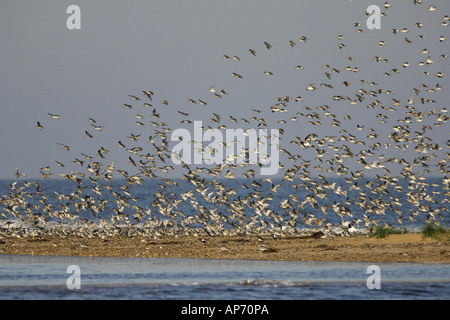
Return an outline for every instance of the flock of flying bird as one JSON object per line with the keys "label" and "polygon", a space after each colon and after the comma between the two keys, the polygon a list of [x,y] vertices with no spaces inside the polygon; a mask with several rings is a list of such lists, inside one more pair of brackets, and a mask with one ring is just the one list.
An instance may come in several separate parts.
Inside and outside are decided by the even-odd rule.
{"label": "flock of flying bird", "polygon": [[[441,86],[422,83],[419,88],[412,88],[410,99],[391,99],[391,106],[386,106],[383,97],[396,94],[393,90],[383,88],[375,82],[360,80],[359,87],[352,96],[335,94],[329,104],[314,107],[303,105],[303,97],[278,96],[268,109],[251,109],[252,114],[250,118],[212,112],[210,128],[226,129],[227,123],[247,125],[251,128],[270,128],[275,119],[280,132],[279,150],[287,161],[278,164],[283,173],[279,180],[272,177],[258,178],[255,165],[226,163],[214,165],[192,165],[184,163],[177,168],[184,171],[180,180],[167,177],[175,168],[171,163],[170,134],[173,130],[162,120],[164,111],[171,107],[169,100],[157,101],[155,92],[144,90],[138,95],[129,95],[130,101],[122,106],[128,110],[139,110],[135,117],[135,125],[142,128],[153,127],[147,140],[142,133],[131,133],[116,144],[126,154],[130,169],[117,169],[116,160],[105,162],[110,151],[103,147],[99,148],[96,155],[81,154],[72,161],[81,169],[58,175],[74,184],[74,191],[66,194],[53,190],[49,192],[43,188],[41,181],[27,181],[24,172],[16,171],[17,180],[10,185],[9,194],[0,195],[0,217],[14,217],[31,224],[33,228],[26,230],[14,227],[14,222],[4,223],[0,232],[20,236],[48,233],[75,234],[86,237],[111,235],[119,232],[157,237],[165,233],[173,234],[205,232],[209,235],[234,234],[261,234],[266,232],[275,236],[296,233],[303,227],[313,230],[319,229],[326,235],[332,232],[343,235],[351,234],[361,225],[370,231],[386,213],[398,215],[397,219],[400,224],[407,220],[425,219],[438,223],[449,213],[450,183],[447,146],[440,145],[427,136],[430,131],[445,128],[448,117],[446,107],[438,107],[430,96],[441,90]],[[354,128],[349,113],[341,117],[333,113],[333,107],[343,109],[341,102],[367,110],[368,116],[375,109],[376,117],[371,123],[379,122],[379,130],[358,124]],[[348,80],[338,84],[332,81],[339,73],[348,71],[355,75],[361,68],[332,66],[327,64],[324,68],[322,87],[334,89],[340,84],[347,88],[355,88],[357,84]],[[136,186],[142,186],[146,179],[153,179],[159,183],[152,202],[147,207],[140,205],[133,191]],[[445,61],[448,57],[445,52],[433,53],[422,49],[423,59],[417,62],[417,68],[425,79],[431,80],[433,76],[429,71],[436,60]],[[407,62],[384,71],[384,63],[391,63],[390,59],[374,56],[375,63],[380,63],[385,77],[391,77],[414,65]],[[398,40],[407,45],[411,43],[411,36],[401,40],[397,34],[411,32],[408,28],[392,29],[393,38],[378,42],[380,49]],[[292,132],[287,123],[297,123],[308,130],[306,137],[297,136],[291,140],[284,138]],[[84,130],[85,138],[92,139],[105,128],[89,117],[90,129]],[[335,127],[337,135],[325,135],[312,132],[313,127],[321,125]],[[231,93],[212,85],[208,90],[213,98],[222,99]],[[300,36],[297,41],[287,40],[287,47],[295,48],[310,41],[309,36]],[[341,222],[339,232],[327,222],[327,214],[336,214]],[[177,111],[181,125],[193,123],[190,112]],[[348,50],[344,35],[338,35],[337,51],[342,52]],[[207,99],[188,98],[186,102],[208,108]],[[437,183],[431,183],[425,179],[426,173],[437,173],[443,178]],[[51,165],[41,168],[42,179],[52,179]],[[444,33],[450,19],[445,15],[439,23]],[[284,197],[275,196],[286,183],[289,191]],[[322,89],[312,83],[305,87],[306,93]],[[241,58],[235,55],[223,55],[223,59],[241,62]],[[273,48],[269,42],[264,42],[259,49],[268,52]],[[346,184],[339,184],[325,175],[342,177]],[[360,220],[353,216],[354,207],[364,212]],[[248,59],[259,54],[257,49],[248,49]],[[245,75],[230,71],[231,78],[244,79]],[[332,191],[339,200],[333,202],[326,200]],[[373,169],[377,178],[366,178],[365,174]],[[179,185],[183,179],[193,188],[185,189]],[[362,34],[361,23],[354,23],[355,31]],[[445,44],[445,36],[439,35],[435,41]],[[64,221],[67,227],[57,227],[54,221]],[[438,80],[446,75],[440,71],[433,75]],[[395,154],[389,158],[380,152],[384,150]],[[60,115],[48,113],[49,117],[58,121]],[[90,219],[80,213],[91,213],[97,219]],[[37,122],[36,130],[45,130],[41,122]],[[58,143],[67,152],[71,150],[67,144]],[[190,205],[190,215],[180,204]],[[66,168],[65,164],[55,160],[57,167]],[[414,27],[421,31],[424,25],[419,22]],[[384,16],[392,6],[386,2]],[[394,176],[391,171],[399,168],[400,175]],[[349,198],[351,192],[358,192],[354,199]],[[268,76],[274,76],[272,71],[262,71]],[[68,229],[68,221],[77,227]],[[297,64],[296,70],[308,69]],[[421,0],[414,0],[414,5],[421,5]],[[435,11],[436,7],[430,6],[427,11]],[[357,61],[352,57],[346,57],[347,61]],[[418,34],[419,41],[427,36]],[[407,186],[401,184],[402,180],[408,181]],[[403,152],[404,157],[394,155]],[[214,152],[205,148],[203,152]],[[272,205],[276,199],[276,210]],[[318,174],[310,173],[313,168]]]}

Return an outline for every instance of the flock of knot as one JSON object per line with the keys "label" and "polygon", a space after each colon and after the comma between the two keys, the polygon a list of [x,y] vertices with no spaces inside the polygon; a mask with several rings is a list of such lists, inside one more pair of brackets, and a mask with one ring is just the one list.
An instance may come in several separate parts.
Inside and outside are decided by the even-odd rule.
{"label": "flock of knot", "polygon": [[[279,151],[286,161],[279,163],[280,179],[256,176],[256,165],[225,163],[217,165],[174,165],[171,161],[170,134],[173,130],[164,120],[164,112],[175,106],[150,90],[143,90],[141,94],[129,95],[130,101],[122,106],[135,116],[135,126],[146,129],[139,134],[132,125],[132,133],[117,142],[117,147],[127,154],[130,169],[124,170],[117,167],[116,159],[108,159],[109,150],[100,146],[96,155],[81,154],[73,159],[76,169],[59,175],[74,185],[74,191],[66,194],[43,187],[41,180],[30,181],[17,169],[16,180],[9,187],[9,192],[0,197],[0,215],[10,219],[0,227],[1,232],[19,236],[46,234],[78,235],[84,237],[105,237],[116,234],[139,235],[158,237],[165,234],[197,234],[220,235],[269,233],[278,236],[297,233],[303,228],[329,235],[333,230],[326,217],[339,216],[341,235],[350,234],[359,227],[371,230],[387,213],[400,222],[418,219],[439,222],[449,213],[450,185],[447,146],[436,144],[428,134],[437,130],[443,135],[448,135],[448,111],[432,98],[442,88],[438,81],[446,75],[432,66],[448,65],[446,52],[434,52],[425,48],[420,52],[422,59],[394,65],[389,58],[374,56],[371,63],[378,64],[380,74],[392,79],[404,70],[415,69],[418,86],[410,89],[410,96],[395,97],[395,91],[369,80],[347,81],[343,77],[355,78],[363,67],[326,64],[323,68],[323,84],[312,83],[299,90],[299,96],[276,97],[274,102],[264,108],[250,108],[248,117],[228,114],[226,109],[213,110],[207,128],[225,129],[230,125],[247,125],[251,128],[270,128],[268,120],[275,121],[280,132]],[[445,50],[445,37],[450,18],[446,16],[433,19],[436,25],[428,27],[442,34],[424,34],[425,27],[420,21],[411,26],[392,30],[391,36],[377,43],[381,50],[392,43],[408,46],[429,37],[437,42],[435,47]],[[222,55],[232,68],[261,54],[270,54],[274,49],[268,40],[240,55]],[[152,202],[142,205],[131,191],[147,179],[158,181]],[[350,114],[339,116],[333,113],[333,108],[348,111],[365,109],[374,127],[354,123]],[[324,92],[330,88],[333,96],[327,104],[313,106],[304,104],[302,93],[326,96]],[[343,35],[336,35],[336,54],[355,65],[359,59],[345,55],[350,46]],[[300,50],[314,42],[307,36],[302,36],[296,40],[286,40],[286,50]],[[209,113],[208,98],[186,97],[186,103],[192,108],[201,108],[204,114]],[[95,119],[89,117],[90,128],[84,131],[86,139],[96,139],[104,127]],[[205,93],[222,104],[231,93],[212,85]],[[195,121],[187,108],[168,120],[183,124]],[[51,165],[41,168],[42,179],[52,179],[52,165],[63,168],[68,165],[57,161]],[[49,113],[49,121],[37,123],[37,130],[44,130],[63,115]],[[442,179],[430,184],[424,176],[436,171]],[[368,32],[360,23],[354,23],[356,37]],[[183,170],[180,180],[167,178],[174,169]],[[247,75],[229,71],[229,75],[244,83]],[[306,135],[286,138],[296,126]],[[439,14],[435,6],[424,7],[423,14]],[[31,228],[15,228],[17,219],[29,223]],[[308,69],[307,63],[293,66],[300,74]],[[321,134],[320,125],[335,131],[335,135]],[[342,88],[354,90],[352,95],[336,95]],[[282,184],[290,191],[281,197],[277,195]],[[361,219],[353,217],[354,207],[363,212]],[[365,179],[365,173],[377,171],[376,178]],[[275,78],[274,71],[260,70],[268,77]],[[328,177],[342,177],[342,185]],[[389,14],[390,5],[386,2],[384,16]],[[62,148],[68,152],[71,146],[61,143]],[[334,201],[327,199],[331,191],[335,194]],[[395,176],[390,173],[394,167],[400,173]],[[421,1],[415,0],[413,5],[420,5]],[[389,96],[389,104],[382,101]],[[271,207],[275,200],[277,209]],[[357,192],[350,199],[350,192]]]}

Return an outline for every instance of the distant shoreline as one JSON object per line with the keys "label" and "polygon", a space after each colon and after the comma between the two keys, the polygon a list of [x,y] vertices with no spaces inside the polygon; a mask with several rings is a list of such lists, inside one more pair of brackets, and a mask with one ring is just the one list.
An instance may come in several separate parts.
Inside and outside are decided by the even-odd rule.
{"label": "distant shoreline", "polygon": [[275,239],[270,236],[220,236],[216,237],[176,236],[163,236],[157,239],[141,236],[129,237],[116,235],[105,239],[70,236],[66,237],[58,236],[44,236],[17,238],[9,237],[0,238],[0,255],[81,256],[177,258],[226,259],[266,260],[318,261],[377,262],[445,263],[450,263],[450,241],[430,238],[423,238],[423,234],[415,233],[406,234],[392,234],[383,239],[365,236],[340,237],[336,236],[321,238],[298,236],[288,236]]}

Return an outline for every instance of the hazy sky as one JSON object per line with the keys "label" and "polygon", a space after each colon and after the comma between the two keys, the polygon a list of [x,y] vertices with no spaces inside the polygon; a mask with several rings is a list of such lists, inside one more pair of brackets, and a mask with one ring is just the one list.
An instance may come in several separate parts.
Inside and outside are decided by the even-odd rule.
{"label": "hazy sky", "polygon": [[[210,121],[213,112],[220,114],[227,126],[232,126],[228,116],[251,119],[253,109],[261,109],[269,120],[269,128],[285,128],[288,137],[305,136],[314,131],[339,136],[337,129],[328,125],[316,126],[288,120],[298,112],[314,112],[317,105],[331,105],[330,112],[337,115],[343,127],[356,136],[356,123],[377,129],[377,133],[386,133],[395,122],[380,126],[376,117],[379,110],[369,110],[365,106],[376,98],[389,108],[393,98],[401,101],[399,114],[405,114],[402,108],[413,95],[412,88],[421,88],[421,96],[435,100],[434,104],[419,104],[419,96],[412,105],[426,113],[434,107],[448,109],[449,59],[438,56],[449,53],[449,26],[441,26],[443,16],[450,15],[450,0],[423,1],[421,6],[413,6],[413,0],[389,1],[393,5],[382,18],[380,30],[367,30],[364,12],[372,3],[383,8],[384,1],[315,0],[305,1],[228,0],[150,1],[141,0],[47,1],[1,0],[0,8],[0,178],[13,178],[16,166],[30,177],[40,177],[39,168],[50,165],[53,172],[67,172],[76,166],[71,162],[83,153],[94,156],[101,145],[110,151],[106,164],[114,160],[126,167],[128,154],[116,146],[119,139],[130,147],[135,146],[126,138],[132,133],[142,133],[143,145],[154,130],[150,121],[167,122],[172,129],[189,126],[179,122],[184,119],[175,111],[190,112],[189,120]],[[370,98],[356,106],[330,99],[335,95],[354,96],[357,88],[394,90],[394,94]],[[69,16],[65,11],[70,4],[81,7],[81,30],[69,30],[65,24]],[[270,112],[270,107],[282,96],[303,97],[303,102],[289,102],[289,115]],[[446,151],[449,128],[447,124],[427,134]],[[144,100],[142,90],[154,91],[153,106],[161,111],[161,119],[151,118],[152,108],[142,107]],[[208,90],[213,85],[230,93],[221,99],[214,98]],[[328,80],[324,75],[326,63],[342,71]],[[444,89],[430,95],[420,86],[423,82],[433,89],[437,83]],[[135,114],[143,114],[146,125],[142,128],[135,125]],[[424,60],[430,55],[435,64],[428,67],[418,67],[417,63]],[[89,116],[105,128],[97,133],[88,121]],[[188,98],[207,100],[208,106],[188,104]],[[393,35],[392,28],[408,28],[409,32]],[[379,83],[375,88],[358,82],[362,79]],[[401,72],[388,77],[382,75],[395,67]],[[390,59],[391,63],[375,62],[374,56]],[[308,92],[305,88],[313,82],[319,90]],[[67,164],[67,171],[57,167],[55,160]],[[143,99],[137,104],[127,95],[137,95]],[[240,61],[221,58],[225,54],[239,57]],[[345,71],[345,66],[358,67],[360,72]],[[320,87],[320,83],[332,83],[335,89]],[[123,103],[134,104],[133,110],[124,110]],[[230,72],[242,73],[243,79],[231,77]],[[286,119],[289,123],[281,127],[275,120]],[[45,127],[41,132],[35,128],[37,120]],[[385,156],[398,154],[398,150],[386,150]],[[306,44],[297,40],[305,35],[310,39]],[[61,115],[60,120],[51,119],[48,113]],[[351,121],[341,119],[344,114],[352,115]],[[85,138],[85,130],[94,135],[93,139]],[[67,153],[58,143],[71,146]],[[402,68],[402,62],[410,62],[411,68]],[[273,46],[270,50],[263,46],[265,40]],[[434,77],[438,71],[445,73],[443,78]],[[162,106],[160,100],[169,100],[169,106]],[[251,48],[257,52],[255,57],[246,51]],[[437,11],[426,10],[431,5],[436,5]],[[382,48],[377,44],[381,39],[387,44]],[[439,43],[439,36],[446,36],[447,40]],[[291,47],[288,40],[296,41],[297,46]],[[351,82],[349,87],[342,85],[343,80]],[[273,72],[273,76],[265,75],[264,70]],[[419,29],[415,22],[420,22],[425,26]],[[413,43],[404,44],[405,36]],[[418,39],[419,34],[427,35],[425,39]],[[429,71],[431,75],[423,76],[422,71]],[[285,139],[285,147],[289,147],[289,139]],[[314,110],[306,111],[304,106],[309,106]],[[347,45],[339,50],[338,43]],[[371,133],[366,130],[359,138]],[[429,54],[419,53],[426,48]],[[362,24],[354,28],[355,22]]]}

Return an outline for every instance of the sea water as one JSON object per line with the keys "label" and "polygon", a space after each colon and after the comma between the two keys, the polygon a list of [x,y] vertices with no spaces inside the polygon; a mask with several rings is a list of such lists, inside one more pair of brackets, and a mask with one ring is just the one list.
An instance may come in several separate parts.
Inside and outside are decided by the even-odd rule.
{"label": "sea water", "polygon": [[[0,299],[110,299],[191,300],[296,300],[319,299],[450,299],[450,264],[386,263],[375,263],[379,268],[380,289],[370,289],[367,283],[372,274],[368,269],[374,263],[348,262],[217,260],[166,258],[120,258],[86,257],[36,256],[2,255],[0,259]],[[79,289],[73,288],[70,278],[74,275],[67,267],[75,265],[79,268]]]}

